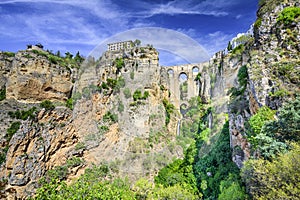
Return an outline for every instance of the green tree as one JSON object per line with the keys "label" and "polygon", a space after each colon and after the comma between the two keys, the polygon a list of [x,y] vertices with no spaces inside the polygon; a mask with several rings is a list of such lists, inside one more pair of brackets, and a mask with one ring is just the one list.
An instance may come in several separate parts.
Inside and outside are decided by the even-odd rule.
{"label": "green tree", "polygon": [[300,145],[296,143],[292,143],[292,148],[289,152],[281,154],[275,158],[271,161],[260,159],[255,160],[251,159],[247,161],[242,169],[242,176],[247,185],[250,193],[253,197],[255,199],[300,199],[300,167]]}
{"label": "green tree", "polygon": [[282,142],[291,141],[299,141],[300,139],[300,96],[297,96],[294,100],[287,103],[279,110],[278,119],[278,120],[271,121],[265,124],[263,128],[262,132],[271,137],[273,137]]}

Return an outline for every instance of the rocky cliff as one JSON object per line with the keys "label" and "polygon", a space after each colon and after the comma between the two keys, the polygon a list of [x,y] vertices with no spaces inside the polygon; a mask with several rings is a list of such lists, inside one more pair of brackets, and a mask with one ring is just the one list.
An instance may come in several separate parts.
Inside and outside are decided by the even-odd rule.
{"label": "rocky cliff", "polygon": [[[101,58],[96,61],[92,58],[88,58],[77,73],[77,63],[74,63],[74,58],[63,58],[42,50],[28,50],[9,55],[2,53],[1,70],[1,86],[7,96],[1,103],[1,141],[2,148],[1,159],[2,198],[23,198],[33,195],[36,188],[40,186],[40,180],[43,176],[50,180],[54,177],[70,180],[82,174],[85,168],[104,163],[116,166],[115,176],[127,176],[133,180],[142,176],[153,177],[157,171],[168,163],[175,157],[183,157],[183,149],[175,142],[177,120],[173,117],[166,122],[166,106],[168,102],[169,94],[166,86],[161,79],[161,69],[158,63],[158,53],[153,47],[136,47],[128,50],[112,51],[105,52]],[[175,109],[171,115],[176,115]]]}
{"label": "rocky cliff", "polygon": [[[263,108],[267,107],[274,114],[286,102],[294,98],[299,91],[300,69],[300,24],[299,15],[289,18],[284,17],[284,8],[300,6],[296,0],[288,1],[261,1],[257,20],[254,24],[254,33],[243,37],[235,48],[218,52],[203,67],[197,80],[199,85],[199,95],[204,103],[212,108],[204,114],[193,113],[180,123],[181,114],[169,103],[168,78],[167,70],[159,66],[158,52],[151,46],[137,47],[116,51],[107,51],[99,59],[87,58],[83,63],[69,55],[64,58],[41,49],[30,49],[16,53],[0,52],[0,59],[0,117],[1,149],[0,156],[1,198],[14,199],[23,199],[34,194],[36,188],[40,186],[41,182],[59,179],[70,181],[80,175],[88,167],[105,163],[111,167],[114,176],[126,176],[133,180],[139,177],[146,177],[151,180],[155,174],[175,158],[183,158],[183,152],[190,144],[187,138],[176,135],[180,128],[189,133],[195,129],[193,137],[198,134],[200,123],[190,121],[205,116],[207,119],[207,127],[210,131],[210,135],[199,151],[199,158],[207,154],[218,139],[218,135],[225,121],[229,120],[230,142],[233,153],[233,161],[241,168],[245,160],[258,154],[251,143],[253,136],[249,126],[249,120]],[[205,110],[194,105],[189,114],[195,111],[200,112]]]}
{"label": "rocky cliff", "polygon": [[291,7],[299,7],[299,1],[287,1],[283,2],[277,1],[261,1],[259,9],[257,13],[258,17],[254,25],[254,32],[253,36],[249,35],[243,37],[243,43],[228,52],[224,51],[219,52],[210,62],[210,71],[211,77],[215,77],[215,81],[211,82],[211,97],[213,104],[221,99],[228,99],[229,105],[222,108],[228,109],[231,140],[231,146],[233,149],[233,159],[239,167],[242,167],[242,163],[255,153],[249,141],[251,134],[249,128],[249,119],[258,112],[258,110],[264,106],[276,111],[286,102],[294,98],[299,92],[299,83],[300,77],[299,73],[300,61],[299,47],[300,41],[299,35],[300,31],[299,17],[295,16],[288,20],[286,16],[281,19],[280,16],[284,16],[284,9]]}

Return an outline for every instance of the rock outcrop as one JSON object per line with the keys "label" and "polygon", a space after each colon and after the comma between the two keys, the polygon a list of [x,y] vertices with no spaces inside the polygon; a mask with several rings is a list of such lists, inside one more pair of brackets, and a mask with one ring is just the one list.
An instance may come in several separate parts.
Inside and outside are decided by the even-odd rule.
{"label": "rock outcrop", "polygon": [[50,100],[65,101],[70,97],[72,88],[72,78],[71,69],[66,66],[62,66],[53,62],[46,57],[47,53],[45,52],[41,55],[34,52],[30,50],[24,51],[19,51],[15,56],[10,63],[11,67],[9,70],[9,79],[7,79],[6,88],[6,99],[15,99],[20,101],[29,102],[36,102],[41,101],[46,99]]}

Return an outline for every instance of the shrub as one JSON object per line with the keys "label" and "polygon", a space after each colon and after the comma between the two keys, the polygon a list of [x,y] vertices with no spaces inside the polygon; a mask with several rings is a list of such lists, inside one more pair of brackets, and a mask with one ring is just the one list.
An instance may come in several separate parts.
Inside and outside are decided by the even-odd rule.
{"label": "shrub", "polygon": [[124,95],[126,99],[130,98],[131,96],[131,92],[129,88],[125,88],[123,92]]}
{"label": "shrub", "polygon": [[14,57],[15,55],[15,53],[11,52],[3,52],[3,54],[9,57]]}
{"label": "shrub", "polygon": [[239,45],[232,50],[232,54],[237,55],[243,54],[241,53],[245,50],[245,46],[242,44]]}
{"label": "shrub", "polygon": [[254,28],[257,29],[261,26],[262,20],[262,18],[257,18],[257,19],[254,24]]}
{"label": "shrub", "polygon": [[165,111],[166,115],[165,124],[168,125],[170,121],[171,113],[173,113],[175,108],[176,107],[167,100],[165,98],[163,101],[164,108],[165,106]]}
{"label": "shrub", "polygon": [[120,101],[119,100],[118,107],[118,112],[123,112],[124,110],[124,104]]}
{"label": "shrub", "polygon": [[69,98],[66,102],[66,107],[67,107],[72,110],[73,110],[74,106],[73,108],[74,105],[73,104],[74,102],[72,98]]}
{"label": "shrub", "polygon": [[109,111],[103,116],[103,121],[106,122],[116,123],[118,120],[118,119],[117,115],[112,113]]}
{"label": "shrub", "polygon": [[130,73],[130,77],[133,81],[134,79],[134,71],[131,71]]}
{"label": "shrub", "polygon": [[240,86],[244,88],[245,86],[246,88],[248,76],[248,73],[246,65],[244,65],[239,69],[238,73],[237,77],[238,75],[238,81]]}
{"label": "shrub", "polygon": [[4,100],[6,97],[6,89],[4,86],[4,88],[0,90],[0,101]]}
{"label": "shrub", "polygon": [[19,130],[21,123],[22,122],[16,121],[18,122],[13,122],[7,130],[7,138],[6,138],[8,142],[9,142],[13,135]]}
{"label": "shrub", "polygon": [[20,119],[25,120],[29,119],[28,118],[32,120],[36,117],[36,107],[33,107],[28,110],[20,110],[22,111],[16,110],[18,111],[12,112],[13,111],[8,112],[8,115],[12,118]]}
{"label": "shrub", "polygon": [[136,90],[133,95],[134,102],[135,101],[136,101],[142,98],[142,92],[140,90]]}
{"label": "shrub", "polygon": [[49,100],[44,100],[44,101],[40,103],[40,107],[45,109],[46,110],[53,110],[55,107],[53,103]]}
{"label": "shrub", "polygon": [[282,11],[279,15],[277,19],[278,22],[281,22],[285,24],[283,25],[288,25],[294,22],[295,22],[295,21],[300,15],[300,7],[287,7],[282,10]]}

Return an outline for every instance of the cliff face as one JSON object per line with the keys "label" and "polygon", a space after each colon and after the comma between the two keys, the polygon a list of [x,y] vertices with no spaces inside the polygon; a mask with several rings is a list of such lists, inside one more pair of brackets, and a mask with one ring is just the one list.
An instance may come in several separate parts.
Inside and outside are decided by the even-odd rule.
{"label": "cliff face", "polygon": [[[79,71],[77,81],[71,81],[77,77],[77,71],[69,66],[73,61],[55,57],[45,52],[28,50],[19,52],[14,56],[8,57],[4,55],[1,64],[2,88],[6,89],[6,99],[0,102],[3,109],[0,116],[1,126],[1,162],[2,198],[22,198],[33,195],[36,188],[40,186],[39,181],[42,177],[50,178],[58,172],[60,178],[70,180],[81,175],[86,167],[90,167],[94,164],[108,163],[117,167],[116,175],[128,176],[132,180],[142,176],[152,178],[155,173],[174,158],[183,156],[183,150],[175,141],[177,121],[173,116],[166,124],[166,114],[164,102],[168,101],[169,96],[166,84],[161,81],[161,69],[158,63],[158,53],[153,47],[145,47],[104,53],[98,61],[88,58]],[[41,109],[40,102],[47,99],[54,101],[54,107],[49,105]],[[68,109],[64,103],[68,98]],[[175,111],[172,115],[176,115]]]}
{"label": "cliff face", "polygon": [[[11,62],[11,66],[9,70],[9,79],[7,79],[6,88],[6,95],[7,99],[15,99],[20,101],[33,102],[41,101],[46,99],[50,100],[54,100],[63,101],[67,100],[71,94],[72,87],[72,83],[71,70],[66,66],[62,66],[51,61],[44,55],[37,54],[29,50],[25,51],[21,51],[16,54],[14,58]],[[47,54],[46,52],[40,51],[45,54]]]}
{"label": "cliff face", "polygon": [[[249,133],[248,121],[262,106],[266,106],[274,110],[278,110],[284,102],[288,101],[293,98],[295,94],[299,93],[299,82],[300,78],[299,74],[300,60],[299,47],[300,41],[299,34],[300,29],[299,18],[294,21],[287,24],[285,22],[278,19],[284,8],[294,6],[299,7],[299,2],[295,1],[282,2],[272,1],[265,1],[258,11],[258,18],[254,25],[254,37],[249,36],[244,40],[243,44],[228,53],[220,52],[210,62],[210,74],[216,76],[216,83],[211,86],[211,94],[212,102],[219,101],[219,97],[229,100],[228,110],[231,139],[231,146],[233,149],[233,159],[239,167],[242,167],[242,163],[252,155],[251,150],[251,146],[247,138]],[[216,70],[217,66],[220,71]]]}
{"label": "cliff face", "polygon": [[[5,91],[6,97],[0,104],[0,140],[1,149],[0,154],[1,165],[0,176],[1,198],[22,198],[34,194],[41,177],[66,179],[70,181],[83,173],[84,169],[94,164],[108,163],[116,168],[115,175],[126,176],[134,180],[138,177],[145,176],[151,179],[158,170],[170,162],[174,158],[182,158],[184,149],[175,141],[180,115],[176,110],[167,111],[169,96],[167,85],[168,75],[166,69],[160,67],[158,61],[158,53],[153,47],[136,47],[126,50],[105,52],[98,61],[88,57],[77,73],[78,62],[71,58],[62,58],[45,51],[37,50],[20,51],[16,55],[0,52],[0,92]],[[204,64],[199,81],[199,95],[205,103],[210,103],[212,110],[208,117],[208,126],[211,130],[209,141],[200,148],[200,156],[205,155],[216,140],[225,120],[229,119],[229,128],[234,162],[240,167],[254,153],[249,140],[249,120],[264,105],[276,111],[287,101],[299,93],[300,67],[300,29],[299,18],[288,24],[277,19],[286,6],[300,6],[297,1],[291,0],[283,3],[279,1],[265,1],[258,12],[258,18],[254,26],[254,35],[245,37],[241,45],[230,51],[220,51],[209,62]],[[56,107],[48,106],[39,109],[42,100],[52,100]]]}

